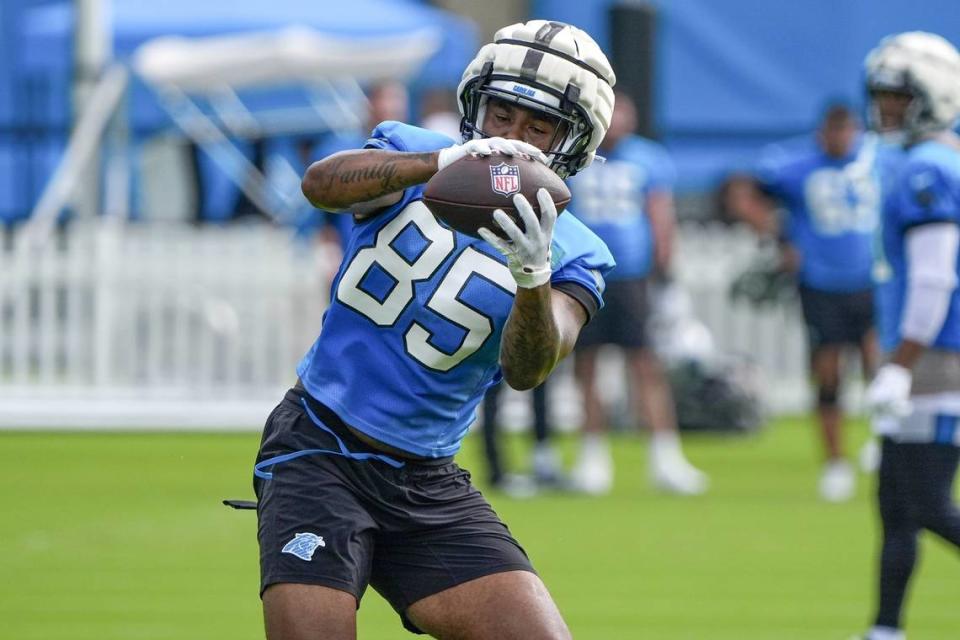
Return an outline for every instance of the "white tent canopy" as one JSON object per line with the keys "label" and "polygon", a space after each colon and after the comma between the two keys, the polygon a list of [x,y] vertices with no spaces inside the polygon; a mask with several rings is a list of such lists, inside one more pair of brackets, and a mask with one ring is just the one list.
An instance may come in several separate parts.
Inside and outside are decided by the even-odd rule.
{"label": "white tent canopy", "polygon": [[437,27],[427,27],[408,34],[359,39],[335,36],[304,26],[293,26],[273,31],[232,34],[197,38],[159,37],[142,44],[133,56],[133,67],[147,82],[159,87],[174,85],[186,92],[200,94],[226,86],[236,90],[350,77],[360,82],[371,82],[387,79],[404,79],[414,74],[441,45],[441,35]]}
{"label": "white tent canopy", "polygon": [[[337,36],[304,26],[290,26],[274,30],[194,37],[160,36],[141,44],[130,59],[133,71],[157,91],[160,103],[184,134],[200,145],[261,211],[276,220],[288,216],[283,199],[272,193],[259,170],[229,142],[231,136],[261,136],[302,131],[327,130],[359,125],[367,105],[359,84],[388,79],[404,79],[414,75],[440,46],[442,39],[437,26],[429,26],[407,33],[362,38]],[[60,165],[34,209],[29,224],[33,237],[42,242],[49,236],[55,220],[74,194],[81,173],[122,99],[125,74],[106,73],[82,113]],[[268,89],[302,85],[314,96],[308,105],[251,113],[236,92],[252,89]],[[196,100],[208,102],[214,113],[204,110]],[[113,192],[127,193],[125,186]]]}

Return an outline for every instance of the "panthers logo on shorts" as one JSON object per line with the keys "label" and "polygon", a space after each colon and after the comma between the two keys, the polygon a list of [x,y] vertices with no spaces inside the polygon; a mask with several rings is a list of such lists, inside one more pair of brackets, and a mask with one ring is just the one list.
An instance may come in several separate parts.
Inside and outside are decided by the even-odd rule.
{"label": "panthers logo on shorts", "polygon": [[325,543],[322,537],[312,533],[296,533],[294,538],[283,547],[282,552],[292,554],[305,561],[310,561],[318,547],[325,547]]}

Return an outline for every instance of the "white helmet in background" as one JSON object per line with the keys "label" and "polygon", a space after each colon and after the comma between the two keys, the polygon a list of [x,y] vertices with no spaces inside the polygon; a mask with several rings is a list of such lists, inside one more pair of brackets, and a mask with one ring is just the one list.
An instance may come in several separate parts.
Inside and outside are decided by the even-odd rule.
{"label": "white helmet in background", "polygon": [[[886,91],[908,94],[912,99],[905,113],[903,131],[909,139],[952,128],[960,114],[960,54],[952,44],[938,35],[926,32],[912,31],[885,37],[868,55],[865,61],[867,92]],[[870,115],[873,128],[880,128],[879,113],[871,100]]]}
{"label": "white helmet in background", "polygon": [[591,163],[609,125],[614,103],[613,86],[617,80],[608,60],[594,40],[580,29],[560,22],[534,20],[502,28],[496,34],[493,43],[485,45],[467,67],[458,88],[459,107],[462,116],[461,131],[465,140],[487,137],[481,129],[488,99],[494,97],[545,113],[562,121],[557,133],[564,137],[553,142],[549,155],[552,169],[563,178],[574,174]]}

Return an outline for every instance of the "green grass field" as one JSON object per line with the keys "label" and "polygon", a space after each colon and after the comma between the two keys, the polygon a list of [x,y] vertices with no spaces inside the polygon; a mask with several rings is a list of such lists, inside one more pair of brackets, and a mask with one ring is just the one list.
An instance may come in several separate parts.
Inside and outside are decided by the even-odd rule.
{"label": "green grass field", "polygon": [[[817,449],[807,420],[780,420],[755,438],[689,438],[688,456],[712,475],[713,490],[703,498],[681,499],[658,495],[646,485],[645,442],[636,436],[616,440],[617,478],[615,493],[599,500],[553,494],[527,502],[492,496],[493,503],[531,555],[578,639],[726,640],[843,640],[865,627],[872,608],[873,559],[877,542],[871,478],[863,477],[855,503],[829,506],[816,499]],[[22,640],[262,639],[254,513],[231,511],[219,504],[223,497],[250,497],[251,462],[259,439],[256,434],[178,434],[1,433],[0,438],[0,484],[3,488],[0,524],[0,637]],[[960,639],[960,557],[939,541],[927,536],[909,607],[910,640]],[[360,639],[408,638],[391,609],[370,590],[359,614]],[[479,439],[469,438],[459,460],[467,469],[479,466]],[[510,440],[517,460],[526,438]],[[864,427],[859,424],[850,441],[862,442]],[[563,442],[569,455],[573,442]]]}

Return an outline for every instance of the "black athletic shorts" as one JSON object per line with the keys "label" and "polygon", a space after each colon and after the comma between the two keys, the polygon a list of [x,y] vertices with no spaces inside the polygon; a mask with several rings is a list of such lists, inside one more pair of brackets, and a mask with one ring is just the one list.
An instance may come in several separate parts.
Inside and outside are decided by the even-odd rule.
{"label": "black athletic shorts", "polygon": [[860,344],[863,338],[873,326],[874,306],[872,290],[848,293],[829,292],[800,286],[799,293],[811,351],[827,345]]}
{"label": "black athletic shorts", "polygon": [[608,344],[629,348],[641,348],[650,346],[646,327],[651,313],[646,279],[631,279],[608,282],[603,294],[604,306],[581,331],[577,343],[577,347],[592,347]]}
{"label": "black athletic shorts", "polygon": [[[266,421],[253,485],[258,498],[258,532],[261,566],[261,594],[272,583],[319,584],[354,594],[359,603],[368,583],[391,604],[411,632],[420,632],[406,617],[405,610],[414,602],[467,581],[495,573],[516,570],[534,571],[525,553],[478,490],[471,485],[470,474],[448,458],[424,462],[405,461],[398,469],[386,460],[400,465],[401,460],[371,448],[355,437],[333,412],[295,389],[288,392]],[[337,452],[295,455],[304,449]],[[342,451],[369,458],[360,460],[342,455]],[[273,473],[269,480],[259,476]],[[266,463],[281,456],[275,464]],[[305,401],[313,417],[304,408]]]}

